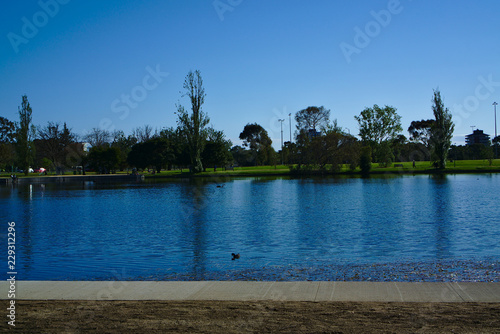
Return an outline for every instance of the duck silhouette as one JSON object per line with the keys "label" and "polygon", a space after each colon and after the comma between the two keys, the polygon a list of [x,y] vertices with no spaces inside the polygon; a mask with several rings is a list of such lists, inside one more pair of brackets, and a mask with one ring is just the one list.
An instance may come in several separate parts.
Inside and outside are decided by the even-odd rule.
{"label": "duck silhouette", "polygon": [[218,184],[217,187],[219,188],[223,188],[225,184]]}
{"label": "duck silhouette", "polygon": [[232,260],[235,260],[240,258],[240,254],[238,252],[237,254],[233,253],[231,254],[232,256]]}

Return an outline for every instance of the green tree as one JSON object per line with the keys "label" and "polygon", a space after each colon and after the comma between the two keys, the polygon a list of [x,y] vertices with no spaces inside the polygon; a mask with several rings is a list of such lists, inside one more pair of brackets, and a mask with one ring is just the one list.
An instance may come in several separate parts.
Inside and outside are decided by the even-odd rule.
{"label": "green tree", "polygon": [[327,127],[329,120],[330,110],[324,108],[323,106],[319,107],[314,106],[310,106],[305,109],[298,111],[295,116],[296,126],[299,132],[302,130],[308,131],[311,129],[315,130],[320,129]]}
{"label": "green tree", "polygon": [[187,148],[187,144],[184,139],[182,132],[179,128],[168,127],[161,130],[160,133],[160,137],[165,139],[168,143],[169,147],[171,151],[174,156],[173,160],[167,162],[167,169],[171,170],[174,164],[180,167],[189,165],[191,160],[190,161],[190,156]]}
{"label": "green tree", "polygon": [[149,158],[152,152],[148,152],[147,147],[145,143],[138,143],[133,145],[130,151],[127,156],[127,162],[129,165],[143,170],[149,167],[150,163]]}
{"label": "green tree", "polygon": [[203,82],[199,69],[194,72],[190,71],[186,77],[183,87],[186,92],[181,96],[188,96],[191,103],[191,114],[188,113],[182,105],[177,105],[177,114],[178,118],[177,123],[186,141],[193,172],[198,173],[203,171],[201,156],[207,136],[207,132],[206,127],[209,122],[209,117],[203,112],[202,107],[206,94],[203,86]]}
{"label": "green tree", "polygon": [[413,121],[408,128],[408,132],[410,136],[410,140],[421,143],[427,147],[429,147],[429,143],[431,134],[431,130],[434,123],[434,119],[427,119],[429,120]]}
{"label": "green tree", "polygon": [[16,128],[15,123],[10,121],[6,118],[0,116],[0,143],[11,143],[14,141],[16,133]]}
{"label": "green tree", "polygon": [[401,122],[401,117],[397,113],[397,109],[391,106],[386,106],[382,108],[375,104],[372,108],[366,108],[361,112],[359,116],[355,116],[355,118],[358,122],[359,126],[359,135],[365,143],[373,142],[380,144],[384,141],[393,139],[402,131]]}
{"label": "green tree", "polygon": [[469,145],[467,146],[468,154],[469,155],[468,159],[475,160],[490,160],[494,157],[493,151],[493,147],[478,143],[473,143],[475,144]]}
{"label": "green tree", "polygon": [[382,149],[382,152],[386,149],[381,147],[382,143],[387,141],[391,141],[396,138],[398,134],[402,131],[401,118],[397,113],[397,109],[391,106],[386,106],[382,108],[375,104],[372,108],[365,108],[359,115],[354,117],[358,121],[359,127],[359,135],[364,143],[371,146],[374,157],[378,159],[381,156],[386,157],[385,151],[382,155],[378,154],[377,150]]}
{"label": "green tree", "polygon": [[20,121],[17,127],[16,136],[16,150],[20,167],[24,170],[25,175],[28,174],[30,166],[34,160],[35,152],[33,141],[36,131],[34,125],[32,125],[32,109],[29,103],[26,95],[22,95],[22,105],[18,108],[20,119]]}
{"label": "green tree", "polygon": [[268,133],[263,127],[256,123],[252,124],[248,123],[238,137],[243,141],[243,146],[248,147],[252,153],[253,157],[253,165],[268,165],[273,164],[273,160],[275,159],[275,152],[272,146],[272,141],[269,137]]}
{"label": "green tree", "polygon": [[202,154],[202,159],[204,167],[208,165],[213,165],[215,170],[217,165],[220,166],[224,166],[228,164],[232,159],[230,151],[232,145],[231,141],[225,138],[223,131],[218,131],[212,128],[208,128],[208,139]]}
{"label": "green tree", "polygon": [[16,133],[16,128],[15,123],[10,121],[6,118],[0,116],[0,168],[6,168],[12,167],[16,159],[15,148],[14,146]]}
{"label": "green tree", "polygon": [[450,148],[453,135],[454,127],[452,120],[452,116],[448,109],[444,107],[444,104],[442,100],[440,91],[436,88],[432,101],[432,109],[434,114],[435,120],[431,130],[430,142],[432,147],[434,161],[437,162],[438,168],[443,169],[446,167],[446,163],[448,152]]}
{"label": "green tree", "polygon": [[384,141],[378,146],[377,155],[377,159],[378,163],[384,167],[388,167],[394,159],[395,158],[391,147],[391,143],[388,141]]}
{"label": "green tree", "polygon": [[137,143],[137,140],[133,135],[125,136],[124,131],[118,130],[113,132],[112,136],[113,140],[110,147],[115,147],[120,151],[119,158],[119,169],[124,170],[127,166],[127,157],[131,150],[133,145]]}
{"label": "green tree", "polygon": [[133,146],[128,156],[127,160],[129,164],[138,168],[143,169],[151,167],[159,173],[164,166],[173,163],[175,156],[166,138],[156,137],[144,142],[137,143]]}
{"label": "green tree", "polygon": [[237,145],[233,147],[232,147],[230,151],[231,154],[235,162],[238,166],[250,166],[255,165],[255,156],[251,150],[248,150],[243,147]]}
{"label": "green tree", "polygon": [[118,166],[120,159],[120,152],[118,148],[114,147],[97,146],[92,148],[89,153],[88,160],[88,164],[93,168],[100,173],[113,173]]}

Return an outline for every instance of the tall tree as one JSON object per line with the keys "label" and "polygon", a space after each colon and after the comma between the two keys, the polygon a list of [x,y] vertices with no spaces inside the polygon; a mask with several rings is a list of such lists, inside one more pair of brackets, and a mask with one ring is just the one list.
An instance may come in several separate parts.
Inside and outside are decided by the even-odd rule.
{"label": "tall tree", "polygon": [[432,147],[433,154],[435,161],[440,169],[444,169],[446,166],[447,155],[450,148],[454,130],[454,125],[452,121],[452,116],[448,109],[444,107],[444,106],[439,89],[435,89],[432,101],[432,109],[434,114],[435,120],[431,130],[430,142]]}
{"label": "tall tree", "polygon": [[209,122],[209,118],[207,114],[203,112],[202,107],[206,95],[200,71],[196,70],[193,74],[191,70],[186,77],[183,87],[186,92],[181,96],[188,96],[191,103],[191,114],[188,113],[182,105],[177,105],[178,126],[187,142],[193,172],[198,173],[203,171],[201,156],[207,136],[207,132],[206,127]]}
{"label": "tall tree", "polygon": [[36,131],[34,125],[32,125],[32,109],[29,103],[27,96],[23,94],[22,99],[22,105],[18,108],[20,119],[17,129],[16,138],[16,149],[19,161],[19,165],[24,171],[25,175],[27,175],[29,171],[30,166],[33,161],[35,152],[34,147],[33,141]]}
{"label": "tall tree", "polygon": [[327,127],[329,120],[330,114],[330,110],[323,107],[310,106],[305,109],[298,111],[295,116],[296,126],[298,131],[305,130],[307,131],[311,129],[315,130],[320,129]]}

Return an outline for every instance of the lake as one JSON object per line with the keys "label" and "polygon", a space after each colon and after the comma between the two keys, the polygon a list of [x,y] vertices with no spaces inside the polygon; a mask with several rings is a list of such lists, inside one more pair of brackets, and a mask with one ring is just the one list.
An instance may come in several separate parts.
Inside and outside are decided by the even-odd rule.
{"label": "lake", "polygon": [[[7,250],[7,222],[16,222],[16,267],[19,280],[311,280],[388,281],[500,281],[500,248],[499,197],[500,175],[494,174],[439,176],[428,175],[361,178],[313,178],[263,177],[153,181],[127,184],[69,183],[58,184],[8,185],[0,187],[1,248]],[[241,254],[240,259],[232,260],[232,252]]]}

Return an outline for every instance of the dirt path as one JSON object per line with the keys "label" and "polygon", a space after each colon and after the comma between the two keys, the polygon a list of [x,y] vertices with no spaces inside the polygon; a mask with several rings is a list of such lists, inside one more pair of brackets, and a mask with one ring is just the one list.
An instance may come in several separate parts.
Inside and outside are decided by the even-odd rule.
{"label": "dirt path", "polygon": [[[36,333],[225,333],[406,333],[500,333],[500,303],[393,303],[315,302],[278,302],[270,301],[248,302],[192,301],[173,302],[169,301],[20,301],[16,301],[16,327],[14,332],[5,322],[1,332]],[[1,305],[8,305],[6,301]]]}

